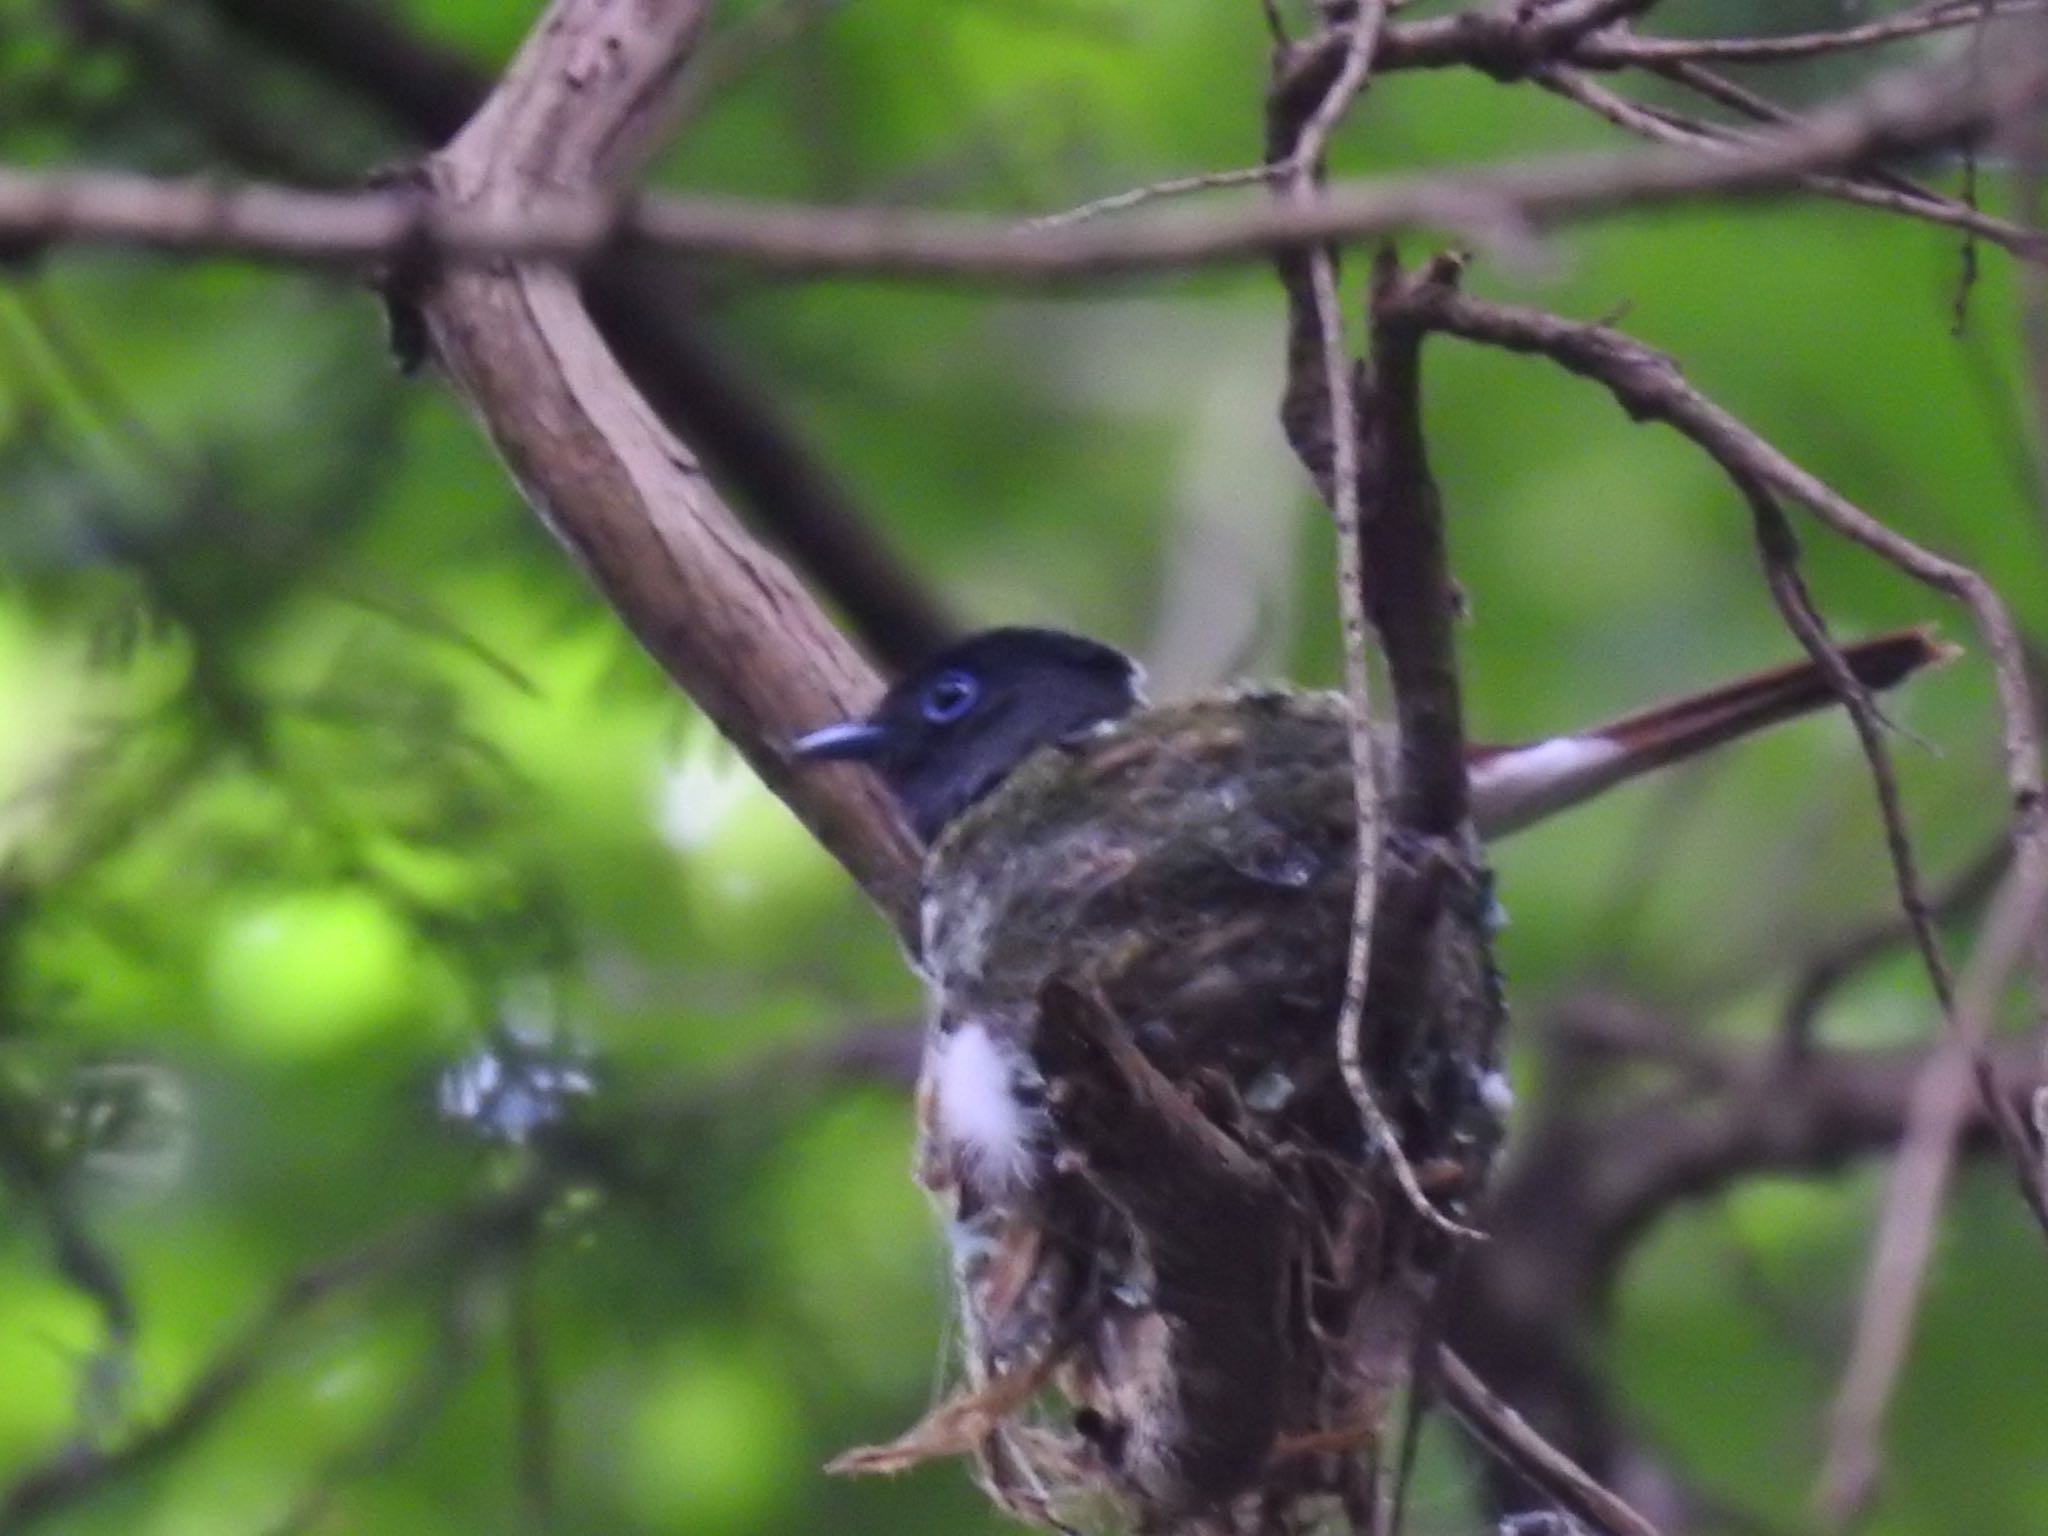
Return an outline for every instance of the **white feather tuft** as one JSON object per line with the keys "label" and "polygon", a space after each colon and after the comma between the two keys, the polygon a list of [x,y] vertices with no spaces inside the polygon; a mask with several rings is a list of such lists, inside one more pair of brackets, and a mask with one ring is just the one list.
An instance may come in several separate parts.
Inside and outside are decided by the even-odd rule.
{"label": "white feather tuft", "polygon": [[969,1019],[938,1040],[930,1074],[932,1098],[938,1132],[988,1195],[1030,1183],[1043,1113],[1019,1094],[1025,1071],[1013,1052],[998,1042],[983,1023]]}

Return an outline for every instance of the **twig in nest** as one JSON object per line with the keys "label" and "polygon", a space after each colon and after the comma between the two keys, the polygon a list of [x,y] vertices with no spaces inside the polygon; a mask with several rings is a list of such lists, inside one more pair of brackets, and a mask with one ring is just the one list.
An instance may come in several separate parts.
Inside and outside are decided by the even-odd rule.
{"label": "twig in nest", "polygon": [[896,1439],[881,1445],[854,1447],[833,1458],[824,1469],[829,1473],[841,1475],[889,1475],[903,1472],[927,1461],[973,1454],[1046,1385],[1061,1359],[1061,1351],[1053,1348],[1012,1370],[947,1398]]}

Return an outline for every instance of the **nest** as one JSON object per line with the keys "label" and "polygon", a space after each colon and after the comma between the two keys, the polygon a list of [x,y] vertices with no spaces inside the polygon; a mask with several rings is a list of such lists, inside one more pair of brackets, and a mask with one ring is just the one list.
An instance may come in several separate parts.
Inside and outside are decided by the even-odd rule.
{"label": "nest", "polygon": [[[1377,1445],[1456,1242],[1404,1195],[1340,1074],[1335,1040],[1355,878],[1355,808],[1341,698],[1261,689],[1154,710],[1033,758],[943,837],[926,865],[924,966],[932,987],[934,1043],[972,1023],[1015,1055],[1017,1093],[1031,1118],[1035,1172],[1025,1181],[992,1180],[928,1129],[920,1170],[950,1222],[966,1384],[901,1441],[844,1458],[850,1470],[891,1470],[937,1454],[971,1452],[993,1498],[1019,1517],[1062,1528],[1095,1512],[1139,1529],[1268,1534],[1300,1530],[1336,1509],[1363,1515]],[[1395,838],[1381,850],[1374,958],[1360,1043],[1376,1097],[1432,1203],[1456,1217],[1477,1197],[1502,1129],[1497,1049],[1504,1007],[1487,948],[1494,903],[1476,848]]]}

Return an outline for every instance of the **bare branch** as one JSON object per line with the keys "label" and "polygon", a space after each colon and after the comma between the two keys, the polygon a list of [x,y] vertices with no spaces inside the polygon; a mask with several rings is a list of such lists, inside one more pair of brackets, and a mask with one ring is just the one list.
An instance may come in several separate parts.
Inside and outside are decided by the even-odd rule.
{"label": "bare branch", "polygon": [[2025,1171],[2035,1165],[2011,1106],[1998,1087],[1984,1053],[2000,999],[2048,916],[2048,879],[2038,867],[2016,867],[1995,899],[1985,932],[1964,978],[1952,1026],[1935,1048],[1915,1083],[1888,1191],[1849,1360],[1830,1417],[1826,1456],[1816,1494],[1817,1507],[1831,1525],[1842,1527],[1862,1512],[1877,1487],[1881,1427],[1907,1351],[1958,1138],[1975,1084],[2009,1156],[2023,1156],[2022,1184],[2044,1222],[2048,1221]]}
{"label": "bare branch", "polygon": [[1972,26],[1992,17],[2040,13],[2042,0],[1956,0],[1949,4],[1937,5],[1835,30],[1752,38],[1653,38],[1630,34],[1587,39],[1576,48],[1574,62],[1600,67],[1615,67],[1684,61],[1762,64],[1799,61]]}
{"label": "bare branch", "polygon": [[1461,695],[1455,648],[1455,621],[1459,599],[1449,568],[1442,504],[1428,463],[1421,423],[1420,353],[1424,332],[1408,323],[1409,303],[1418,289],[1456,285],[1463,265],[1456,257],[1441,257],[1404,276],[1388,258],[1376,271],[1372,302],[1372,452],[1368,477],[1373,513],[1365,529],[1369,573],[1368,596],[1387,661],[1396,703],[1400,762],[1396,775],[1395,824],[1424,836],[1453,838],[1462,836],[1470,809]]}
{"label": "bare branch", "polygon": [[[1356,367],[1346,346],[1334,251],[1320,248],[1281,255],[1276,267],[1288,301],[1288,380],[1281,414],[1292,445],[1331,510],[1336,535],[1337,583],[1356,815],[1357,859],[1343,989],[1335,1035],[1340,1071],[1373,1146],[1386,1158],[1405,1198],[1426,1219],[1453,1235],[1472,1235],[1442,1214],[1424,1193],[1366,1072],[1360,1041],[1371,971],[1385,826],[1370,695],[1368,590],[1361,522],[1360,408],[1355,389]],[[1374,2],[1348,13],[1333,7],[1326,33],[1344,39],[1343,51],[1281,49],[1276,55],[1268,100],[1267,149],[1271,163],[1287,168],[1287,180],[1275,190],[1283,201],[1299,205],[1312,201],[1330,136],[1369,79],[1374,44],[1385,17],[1385,5]]]}
{"label": "bare branch", "polygon": [[[2048,870],[2048,799],[2044,799],[2040,727],[2036,718],[2021,638],[2001,598],[1979,574],[1914,544],[1843,497],[1685,382],[1673,360],[1608,327],[1576,324],[1537,311],[1476,301],[1463,294],[1441,291],[1431,294],[1426,324],[1508,350],[1541,354],[1607,387],[1633,418],[1666,422],[1699,445],[1741,486],[1759,488],[1802,504],[1830,528],[1871,550],[1906,574],[1968,606],[1982,637],[1999,689],[2016,867],[2024,871]],[[2048,976],[2036,976],[2036,994],[2048,1008]]]}
{"label": "bare branch", "polygon": [[[1638,208],[1784,192],[1809,174],[1839,172],[1883,155],[1940,147],[1977,135],[2048,93],[2048,65],[2006,63],[1982,75],[1940,66],[1892,76],[1783,128],[1761,133],[1725,155],[1678,147],[1518,162],[1422,177],[1385,178],[1331,186],[1315,199],[1193,212],[1170,209],[1043,230],[987,218],[676,198],[622,198],[538,185],[514,205],[438,201],[391,191],[338,196],[256,185],[235,188],[112,174],[0,172],[0,245],[23,252],[62,242],[210,251],[262,259],[350,264],[424,250],[465,265],[506,257],[575,262],[623,241],[739,261],[758,271],[803,274],[843,272],[1037,282],[1259,259],[1272,253],[1423,228],[1450,231],[1484,244],[1514,244],[1544,225]],[[2037,260],[2048,247],[2036,240],[2020,253]]]}
{"label": "bare branch", "polygon": [[[767,389],[720,340],[701,313],[689,275],[677,261],[646,252],[618,252],[596,258],[584,275],[584,293],[593,317],[630,377],[670,428],[697,450],[716,483],[739,502],[743,513],[844,613],[848,625],[879,660],[901,670],[919,662],[957,634],[957,624],[878,533],[872,520]],[[491,76],[462,55],[406,27],[395,15],[355,0],[298,0],[285,7],[264,0],[205,0],[236,31],[369,104],[421,146],[437,146],[452,135],[489,92]],[[774,13],[799,24],[824,14],[829,0],[792,0]]]}
{"label": "bare branch", "polygon": [[[550,266],[453,269],[419,298],[438,362],[477,413],[530,501],[580,559],[634,632],[905,932],[916,848],[879,785],[857,769],[798,774],[781,748],[805,728],[860,711],[879,689],[878,681],[786,569],[742,531],[685,447],[666,432],[605,349],[566,271]],[[703,17],[701,4],[680,4],[657,11],[560,0],[545,15],[497,89],[456,139],[424,168],[434,196],[416,203],[464,215],[520,219],[561,188],[577,193],[632,172],[662,122],[666,93]]]}
{"label": "bare branch", "polygon": [[1923,890],[1883,722],[1869,690],[1859,682],[1834,644],[1798,570],[1799,544],[1781,507],[1768,490],[1746,477],[1736,482],[1751,504],[1759,549],[1771,594],[1786,622],[1843,701],[1870,771],[1902,913],[1946,1023],[1954,1010],[1953,978]]}
{"label": "bare branch", "polygon": [[1449,1348],[1439,1350],[1437,1361],[1446,1402],[1483,1447],[1569,1512],[1606,1536],[1658,1536],[1656,1528],[1552,1445],[1510,1407],[1493,1394],[1465,1362]]}
{"label": "bare branch", "polygon": [[[1866,178],[1813,172],[1799,177],[1799,185],[1820,195],[1909,218],[1964,230],[2023,256],[2037,249],[2038,237],[2032,231],[1926,189],[1904,177],[1880,168]],[[1600,86],[1575,70],[1546,66],[1533,76],[1542,86],[1588,109],[1617,126],[1653,142],[1723,154],[1736,152],[1750,137],[1682,118],[1666,110],[1644,107]],[[1714,92],[1716,99],[1743,101],[1745,109],[1765,120],[1789,128],[1799,121],[1793,114],[1770,110],[1765,103],[1692,66],[1677,65],[1663,72],[1683,83]]]}
{"label": "bare branch", "polygon": [[[1661,38],[1640,36],[1621,25],[1587,25],[1585,6],[1472,6],[1445,16],[1389,26],[1380,51],[1380,71],[1466,67],[1509,81],[1522,79],[1542,66],[1563,63],[1610,70],[1680,59],[1752,63],[1793,61],[1854,50],[1971,25],[1985,14],[2024,14],[2041,9],[2041,0],[1949,0],[1866,24],[1827,31],[1758,38]],[[1639,13],[1648,6],[1622,7]]]}

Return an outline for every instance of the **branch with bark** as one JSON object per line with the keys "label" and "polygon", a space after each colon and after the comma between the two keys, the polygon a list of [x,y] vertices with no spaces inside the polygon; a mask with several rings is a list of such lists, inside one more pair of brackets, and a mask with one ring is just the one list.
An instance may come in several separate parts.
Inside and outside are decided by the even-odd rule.
{"label": "branch with bark", "polygon": [[[470,265],[504,258],[577,264],[615,246],[638,245],[741,263],[759,273],[880,275],[1039,282],[1260,260],[1272,253],[1427,229],[1514,251],[1554,224],[1701,200],[1784,194],[1808,176],[1851,168],[1877,157],[1959,147],[2038,105],[2048,93],[2048,69],[2023,57],[1980,70],[1940,65],[1887,76],[1839,102],[1711,153],[1677,145],[1621,154],[1575,156],[1331,185],[1313,199],[1194,212],[1166,210],[1050,227],[977,217],[618,194],[587,179],[536,186],[515,205],[419,197],[401,192],[320,194],[268,186],[166,181],[108,173],[0,173],[0,244],[20,257],[60,244],[126,245],[298,262],[360,264],[415,251]],[[2034,259],[2043,249],[2034,236],[2014,236],[2015,253]]]}
{"label": "branch with bark", "polygon": [[[879,681],[787,569],[743,531],[688,448],[663,427],[609,354],[568,272],[556,265],[457,267],[425,283],[416,297],[436,362],[480,419],[529,501],[581,562],[631,629],[904,932],[909,931],[915,844],[876,781],[859,772],[795,773],[781,746],[810,726],[859,713],[879,691]],[[653,19],[575,0],[555,4],[463,132],[422,167],[428,202],[483,219],[520,218],[552,196],[610,185],[635,170],[661,126],[667,88],[702,23],[703,5],[677,5]]]}
{"label": "branch with bark", "polygon": [[[668,427],[701,455],[708,470],[752,522],[842,611],[851,630],[879,661],[894,670],[913,666],[955,636],[958,624],[877,531],[873,520],[761,380],[746,368],[699,310],[701,284],[683,263],[651,251],[601,254],[583,272],[583,292],[599,330],[638,389]],[[490,91],[492,75],[464,56],[408,28],[392,15],[354,0],[310,0],[284,7],[241,0],[208,0],[208,7],[235,38],[254,43],[363,102],[421,149],[435,147],[454,135]]]}

